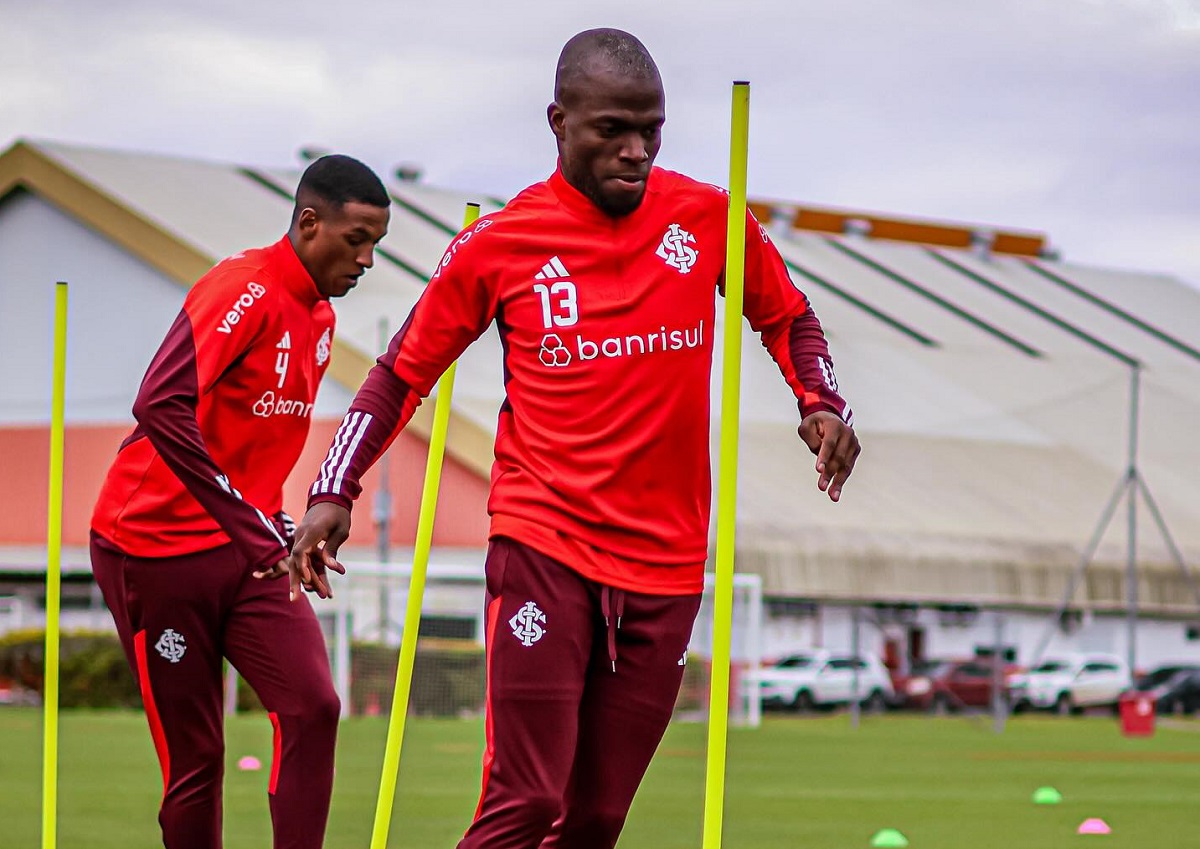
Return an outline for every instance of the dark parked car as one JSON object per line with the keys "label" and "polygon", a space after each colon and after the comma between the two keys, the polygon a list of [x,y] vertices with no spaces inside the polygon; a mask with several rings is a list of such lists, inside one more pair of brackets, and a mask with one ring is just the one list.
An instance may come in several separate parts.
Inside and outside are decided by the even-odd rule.
{"label": "dark parked car", "polygon": [[1187,672],[1200,671],[1200,665],[1184,664],[1174,664],[1157,667],[1150,672],[1137,678],[1135,685],[1136,691],[1149,692],[1165,684],[1181,672]]}
{"label": "dark parked car", "polygon": [[1200,709],[1200,666],[1180,665],[1158,667],[1138,680],[1135,689],[1140,692],[1150,693],[1154,696],[1158,713],[1163,714],[1176,713],[1191,714]]}

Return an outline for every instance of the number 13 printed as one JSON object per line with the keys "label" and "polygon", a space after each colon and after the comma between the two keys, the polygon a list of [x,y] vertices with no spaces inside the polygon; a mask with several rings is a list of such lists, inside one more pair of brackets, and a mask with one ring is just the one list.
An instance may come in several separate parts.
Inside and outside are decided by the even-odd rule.
{"label": "number 13 printed", "polygon": [[553,327],[566,327],[575,325],[578,320],[577,294],[575,284],[570,281],[560,281],[549,286],[539,283],[533,285],[534,291],[540,296],[544,326],[547,330]]}

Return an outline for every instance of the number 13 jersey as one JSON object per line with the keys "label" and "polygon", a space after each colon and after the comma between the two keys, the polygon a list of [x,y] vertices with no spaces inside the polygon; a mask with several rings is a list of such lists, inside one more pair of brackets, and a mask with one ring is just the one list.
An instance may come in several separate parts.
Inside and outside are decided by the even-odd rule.
{"label": "number 13 jersey", "polygon": [[[604,214],[557,173],[459,234],[447,251],[425,292],[358,393],[310,492],[310,502],[335,501],[349,507],[361,490],[357,479],[379,456],[449,364],[495,320],[502,343],[505,395],[498,421],[490,497],[491,533],[516,539],[606,584],[659,595],[701,591],[710,512],[709,415],[716,296],[723,286],[729,197],[722,190],[655,167],[639,208],[617,219]],[[801,415],[824,409],[850,421],[850,410],[839,394],[822,328],[763,228],[747,215],[744,312],[797,398]]]}

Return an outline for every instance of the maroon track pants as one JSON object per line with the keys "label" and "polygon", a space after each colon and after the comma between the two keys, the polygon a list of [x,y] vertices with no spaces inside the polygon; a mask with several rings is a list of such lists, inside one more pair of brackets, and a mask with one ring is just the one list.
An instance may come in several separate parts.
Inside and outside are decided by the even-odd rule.
{"label": "maroon track pants", "polygon": [[623,592],[591,582],[562,564],[510,539],[494,538],[487,554],[487,709],[483,788],[476,817],[457,849],[611,849],[615,846],[634,795],[670,720],[684,670],[684,655],[701,600],[699,595],[659,596]]}
{"label": "maroon track pants", "polygon": [[222,783],[224,767],[222,656],[228,659],[260,696],[274,728],[274,755],[268,782],[275,849],[318,849],[322,847],[332,787],[335,743],[340,709],[320,628],[307,598],[289,602],[287,580],[257,580],[230,545],[178,558],[144,559],[124,554],[92,535],[91,554],[95,578],[114,617],[127,657],[138,681],[163,775],[164,793],[159,819],[166,849],[219,849],[222,844]]}

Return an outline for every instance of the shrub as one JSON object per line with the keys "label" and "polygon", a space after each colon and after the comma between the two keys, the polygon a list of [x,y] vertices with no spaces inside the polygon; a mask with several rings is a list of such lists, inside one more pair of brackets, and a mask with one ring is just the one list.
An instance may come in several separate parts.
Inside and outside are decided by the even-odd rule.
{"label": "shrub", "polygon": [[[59,696],[60,707],[134,707],[140,705],[140,695],[117,636],[113,633],[80,631],[63,633],[60,637]],[[10,680],[17,686],[44,696],[45,633],[41,630],[21,630],[0,637],[0,678]]]}

